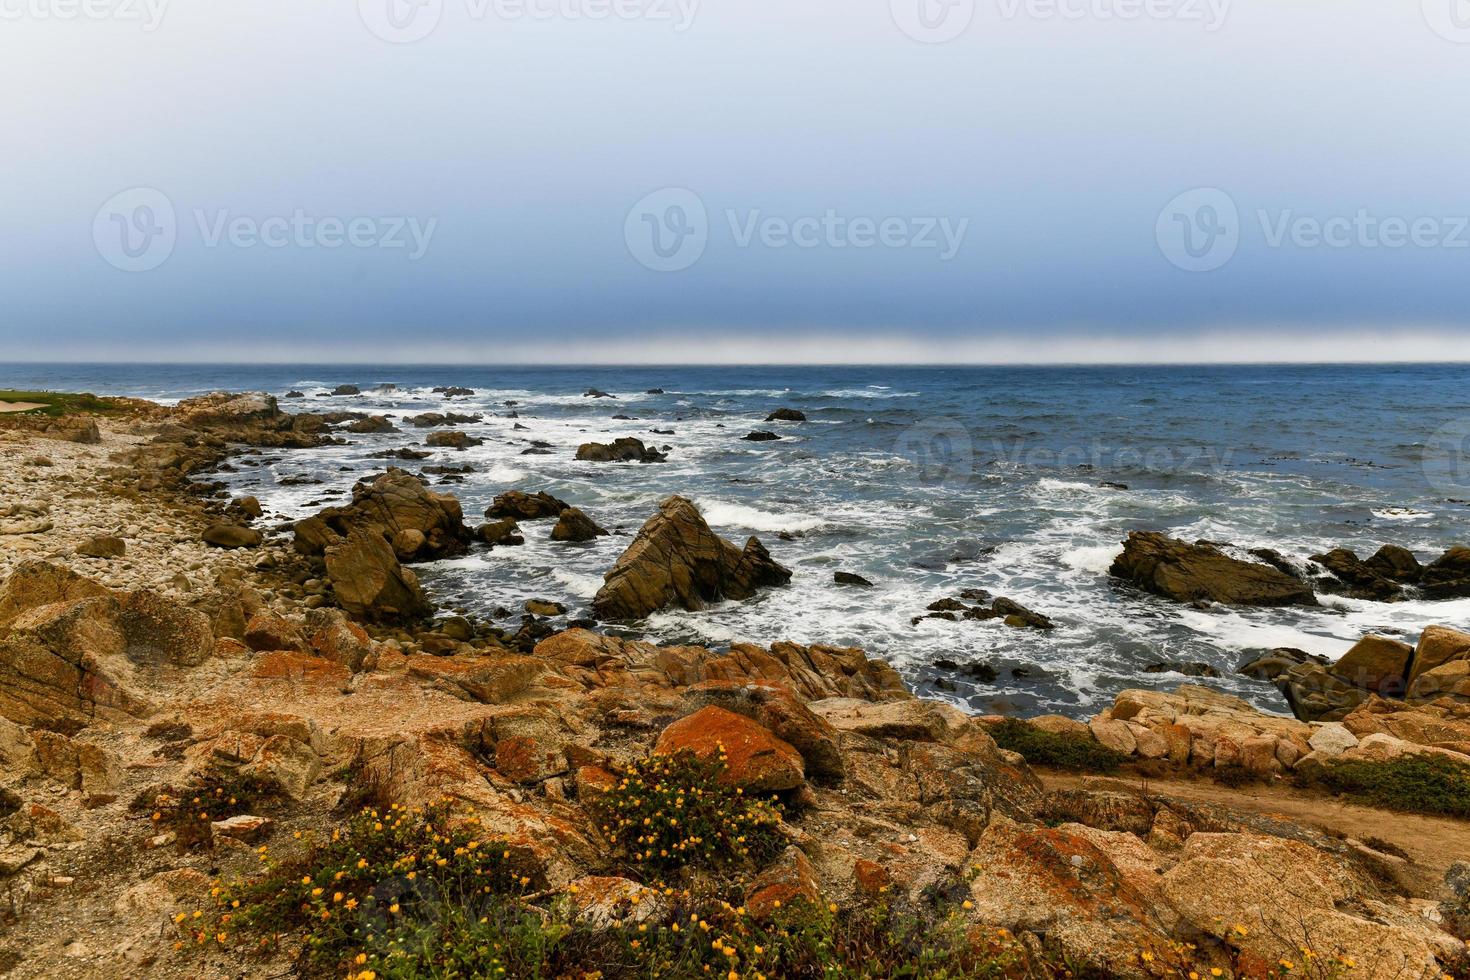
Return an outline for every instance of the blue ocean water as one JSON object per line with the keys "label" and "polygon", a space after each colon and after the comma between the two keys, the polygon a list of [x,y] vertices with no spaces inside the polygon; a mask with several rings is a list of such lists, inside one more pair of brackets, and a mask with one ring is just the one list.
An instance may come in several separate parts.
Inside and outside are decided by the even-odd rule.
{"label": "blue ocean water", "polygon": [[[1470,542],[1470,365],[1110,367],[593,367],[14,365],[0,370],[0,387],[82,390],[169,400],[218,389],[305,392],[288,410],[352,409],[400,417],[435,409],[485,413],[484,421],[463,429],[488,441],[466,452],[438,451],[430,463],[470,464],[474,471],[445,489],[459,496],[471,521],[505,489],[546,490],[577,505],[618,534],[587,545],[552,544],[547,524],[526,524],[527,545],[424,566],[420,574],[441,604],[489,615],[533,597],[558,600],[583,613],[610,565],[662,497],[675,492],[695,499],[716,531],[736,539],[757,534],[795,574],[791,587],[696,613],[664,612],[629,631],[650,638],[715,645],[781,640],[860,646],[896,664],[922,691],[982,711],[1088,713],[1130,686],[1172,686],[1185,678],[1143,671],[1158,661],[1203,661],[1228,674],[1216,683],[1277,712],[1285,707],[1273,688],[1228,675],[1249,651],[1285,645],[1334,656],[1367,631],[1413,636],[1429,622],[1470,627],[1470,601],[1378,603],[1332,597],[1318,610],[1196,609],[1138,593],[1108,578],[1107,569],[1130,530],[1153,529],[1250,548],[1270,546],[1297,560],[1339,545],[1367,554],[1392,541],[1429,560],[1452,544]],[[278,521],[299,518],[341,498],[357,479],[384,466],[369,454],[422,441],[427,432],[402,425],[399,433],[351,437],[349,447],[262,454],[226,478],[233,492],[256,494]],[[911,621],[931,602],[971,587],[1010,597],[1056,620],[1052,633],[1010,629],[996,622]],[[588,464],[572,459],[578,443],[621,436],[670,447],[666,464]],[[989,663],[999,674],[992,684],[936,663]],[[834,571],[855,571],[876,583],[872,589],[837,586]],[[762,421],[783,405],[807,413],[805,424]],[[432,387],[471,387],[476,395],[447,402]],[[780,441],[755,443],[740,438],[759,428],[779,433]],[[361,396],[319,397],[348,382],[362,388]],[[552,445],[548,455],[523,455],[535,440]],[[583,397],[591,387],[617,394],[616,400]]]}

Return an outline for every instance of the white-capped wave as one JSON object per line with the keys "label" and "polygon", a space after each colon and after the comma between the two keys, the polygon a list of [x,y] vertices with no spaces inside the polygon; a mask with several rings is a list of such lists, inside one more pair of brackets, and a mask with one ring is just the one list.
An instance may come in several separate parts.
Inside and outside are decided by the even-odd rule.
{"label": "white-capped wave", "polygon": [[1064,566],[1081,571],[1105,575],[1122,550],[1118,544],[1111,543],[1102,545],[1080,546],[1064,551],[1059,558]]}
{"label": "white-capped wave", "polygon": [[707,498],[698,498],[695,502],[708,523],[713,526],[735,527],[768,532],[792,532],[812,530],[824,523],[822,518],[800,513],[778,513],[765,511],[743,504]]}

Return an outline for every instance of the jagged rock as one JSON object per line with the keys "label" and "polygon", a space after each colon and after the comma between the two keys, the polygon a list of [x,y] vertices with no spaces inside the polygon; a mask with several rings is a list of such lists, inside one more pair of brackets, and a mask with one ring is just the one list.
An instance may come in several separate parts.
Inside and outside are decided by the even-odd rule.
{"label": "jagged rock", "polygon": [[530,599],[525,602],[524,606],[527,612],[537,616],[552,617],[566,615],[567,609],[563,604],[546,600]]}
{"label": "jagged rock", "polygon": [[378,415],[369,417],[352,422],[346,426],[347,431],[356,434],[375,434],[396,432],[397,430],[385,416]]}
{"label": "jagged rock", "polygon": [[325,548],[325,563],[338,603],[353,616],[371,621],[392,621],[420,618],[433,612],[413,572],[401,566],[388,543],[377,531],[351,527],[346,535]]}
{"label": "jagged rock", "polygon": [[1275,681],[1289,672],[1292,668],[1307,664],[1326,665],[1330,662],[1325,658],[1293,648],[1278,648],[1248,660],[1237,668],[1237,673],[1260,680]]}
{"label": "jagged rock", "polygon": [[1371,570],[1384,577],[1398,582],[1409,583],[1418,582],[1422,575],[1423,567],[1415,555],[1403,547],[1392,545],[1385,545],[1364,563]]}
{"label": "jagged rock", "polygon": [[576,919],[592,928],[602,930],[653,923],[667,915],[667,901],[661,892],[624,878],[591,876],[577,879],[568,888]]}
{"label": "jagged rock", "polygon": [[377,664],[378,654],[371,639],[363,629],[350,621],[338,610],[319,609],[308,612],[306,625],[311,634],[310,645],[316,656],[343,666],[354,673],[366,669],[371,669]]}
{"label": "jagged rock", "polygon": [[361,481],[354,486],[352,503],[345,507],[329,508],[295,525],[295,550],[305,555],[322,555],[353,529],[392,539],[406,531],[415,531],[423,536],[423,543],[415,547],[413,558],[432,560],[465,554],[474,535],[464,524],[461,506],[454,496],[432,492],[416,477],[400,469],[390,468],[388,472],[370,481]]}
{"label": "jagged rock", "polygon": [[625,462],[658,463],[667,461],[667,455],[647,446],[639,439],[632,437],[617,438],[611,444],[587,443],[580,446],[576,454],[576,459],[580,461],[603,462]]}
{"label": "jagged rock", "polygon": [[173,408],[172,416],[175,423],[188,428],[208,428],[239,425],[273,419],[280,415],[275,397],[263,392],[240,393],[215,392],[181,401]]}
{"label": "jagged rock", "polygon": [[1417,675],[1408,692],[1408,700],[1412,703],[1433,701],[1443,698],[1448,698],[1463,702],[1470,702],[1470,660],[1455,660]]}
{"label": "jagged rock", "polygon": [[1339,721],[1368,698],[1369,692],[1332,673],[1332,668],[1312,662],[1296,666],[1276,678],[1275,683],[1285,696],[1295,716],[1304,721]]}
{"label": "jagged rock", "polygon": [[805,772],[802,756],[791,746],[754,721],[717,706],[708,706],[670,725],[661,734],[654,748],[655,754],[673,755],[686,751],[707,762],[723,756],[726,762],[718,780],[726,785],[739,787],[748,792],[767,792],[793,789],[804,784]]}
{"label": "jagged rock", "polygon": [[54,603],[68,603],[95,596],[107,595],[108,591],[104,586],[65,567],[38,560],[29,560],[18,565],[0,586],[0,628],[25,611]]}
{"label": "jagged rock", "polygon": [[1178,673],[1185,676],[1205,678],[1218,678],[1222,676],[1220,670],[1207,663],[1199,662],[1176,662],[1172,661],[1147,665],[1143,670],[1147,673]]}
{"label": "jagged rock", "polygon": [[544,492],[538,492],[534,495],[519,491],[509,491],[496,497],[484,515],[488,518],[508,518],[516,520],[535,520],[559,517],[562,512],[569,509],[571,505]]}
{"label": "jagged rock", "polygon": [[1350,597],[1380,601],[1392,601],[1402,597],[1402,586],[1379,572],[1376,566],[1371,566],[1358,558],[1352,550],[1339,548],[1326,553],[1312,556],[1311,560],[1327,569],[1342,583],[1341,587],[1333,590]]}
{"label": "jagged rock", "polygon": [[808,775],[816,777],[839,779],[844,773],[842,757],[837,738],[837,729],[816,713],[789,688],[781,684],[759,681],[709,680],[691,686],[683,692],[683,702],[693,710],[713,705],[750,718],[793,747],[802,755]]}
{"label": "jagged rock", "polygon": [[1470,597],[1470,547],[1461,545],[1450,548],[1436,561],[1424,568],[1420,580],[1421,589],[1427,597],[1437,599],[1447,598]]}
{"label": "jagged rock", "polygon": [[607,531],[598,525],[579,508],[570,507],[562,512],[551,534],[552,541],[571,542],[583,542],[593,540],[597,537],[609,535]]}
{"label": "jagged rock", "polygon": [[864,587],[872,587],[873,583],[865,578],[854,573],[839,571],[834,573],[834,582],[840,585],[844,585]]}
{"label": "jagged rock", "polygon": [[1268,606],[1315,605],[1317,601],[1308,585],[1270,566],[1236,559],[1207,544],[1192,544],[1155,532],[1133,532],[1128,536],[1123,552],[1112,565],[1109,573],[1149,591],[1183,602],[1206,600],[1224,603]]}
{"label": "jagged rock", "polygon": [[481,525],[476,532],[476,536],[484,543],[492,547],[525,545],[524,538],[521,534],[516,519],[506,518],[501,520]]}
{"label": "jagged rock", "polygon": [[792,572],[773,560],[758,539],[750,537],[743,551],[712,532],[692,502],[676,495],[661,502],[659,513],[646,522],[635,540],[605,576],[605,583],[592,602],[595,614],[603,620],[640,619],[669,605],[695,611],[716,600],[749,598],[761,587],[786,585]]}
{"label": "jagged rock", "polygon": [[784,906],[790,908],[794,903],[802,902],[818,905],[822,898],[816,879],[816,873],[809,859],[796,846],[788,846],[780,856],[756,876],[746,891],[744,904],[751,915],[759,919],[769,916]]}
{"label": "jagged rock", "polygon": [[309,647],[300,629],[296,624],[273,612],[262,611],[251,618],[246,627],[243,638],[245,643],[251,650],[259,652],[292,650],[305,653]]}
{"label": "jagged rock", "polygon": [[252,548],[260,547],[264,540],[264,536],[259,530],[226,523],[216,523],[207,528],[203,535],[204,542],[214,547],[229,549]]}
{"label": "jagged rock", "polygon": [[1049,618],[1033,611],[1005,597],[1000,597],[993,600],[990,611],[993,615],[1002,617],[1008,626],[1049,630],[1054,629],[1055,625]]}
{"label": "jagged rock", "polygon": [[1470,634],[1443,626],[1428,626],[1422,631],[1414,651],[1407,680],[1411,687],[1423,675],[1454,661],[1470,660]]}
{"label": "jagged rock", "polygon": [[767,431],[754,431],[741,438],[745,441],[758,442],[779,441],[782,437],[775,433]]}
{"label": "jagged rock", "polygon": [[783,407],[772,412],[765,420],[767,422],[779,421],[794,422],[805,422],[808,420],[806,415],[802,412],[798,410]]}
{"label": "jagged rock", "polygon": [[362,394],[358,386],[350,384],[335,386],[331,393],[334,396],[340,396],[357,395]]}

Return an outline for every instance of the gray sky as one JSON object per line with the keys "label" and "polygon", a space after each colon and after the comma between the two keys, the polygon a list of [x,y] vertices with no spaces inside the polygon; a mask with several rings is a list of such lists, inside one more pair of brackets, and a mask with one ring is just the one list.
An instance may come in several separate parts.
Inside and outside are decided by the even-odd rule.
{"label": "gray sky", "polygon": [[0,359],[906,361],[1470,359],[1470,197],[1463,171],[1470,156],[1470,3],[1459,0],[692,0],[255,0],[0,0],[0,121],[7,178],[0,187]]}

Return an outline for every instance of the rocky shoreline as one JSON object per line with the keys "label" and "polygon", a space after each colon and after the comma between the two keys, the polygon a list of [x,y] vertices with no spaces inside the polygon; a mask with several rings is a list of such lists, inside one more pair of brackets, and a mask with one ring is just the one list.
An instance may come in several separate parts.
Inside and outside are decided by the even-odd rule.
{"label": "rocky shoreline", "polygon": [[[526,883],[515,901],[590,934],[616,936],[620,956],[638,958],[639,924],[672,942],[678,889],[778,920],[783,906],[872,910],[959,925],[976,975],[1054,976],[1327,975],[1470,976],[1470,832],[1451,810],[1432,821],[1433,853],[1270,816],[1270,805],[1207,804],[1150,790],[1148,780],[1250,780],[1262,791],[1329,803],[1352,790],[1328,781],[1339,772],[1426,773],[1452,787],[1470,771],[1470,636],[1447,629],[1428,630],[1415,646],[1369,638],[1331,665],[1283,652],[1250,668],[1283,688],[1299,718],[1271,716],[1207,687],[1125,692],[1096,718],[984,719],[911,695],[894,670],[854,649],[795,644],[663,647],[603,634],[553,608],[526,608],[518,630],[435,612],[410,565],[543,533],[583,540],[601,531],[592,516],[543,493],[506,494],[471,528],[456,499],[397,469],[358,484],[351,501],[289,526],[270,526],[254,500],[220,498],[207,476],[242,446],[308,450],[367,420],[281,412],[269,395],[211,395],[170,408],[120,400],[101,413],[0,418],[0,976],[410,975],[368,945],[326,970],[300,922],[277,941],[231,926],[220,896],[279,862],[306,861],[364,805],[379,813],[451,803],[460,820],[501,849]],[[639,862],[606,819],[610,800],[626,806],[629,774],[657,758],[705,760],[725,789],[774,806],[769,851],[718,869]],[[715,536],[688,500],[668,498],[612,569],[593,606],[600,620],[636,620],[671,603],[689,609],[783,585],[791,576],[754,537],[741,546]],[[1313,585],[1272,565],[1155,535],[1129,539],[1116,574],[1173,600],[1278,603],[1313,602]],[[1455,590],[1460,558],[1452,553],[1423,568],[1389,552],[1364,561],[1335,553],[1319,563],[1352,587],[1387,596],[1387,585]],[[762,946],[734,927],[679,954],[723,963],[737,976],[782,975],[793,959],[762,970]],[[1046,618],[1002,599],[975,596],[935,612],[1046,629]],[[587,459],[658,462],[643,445],[587,448]],[[1059,789],[1056,773],[1080,771],[1095,781]]]}

